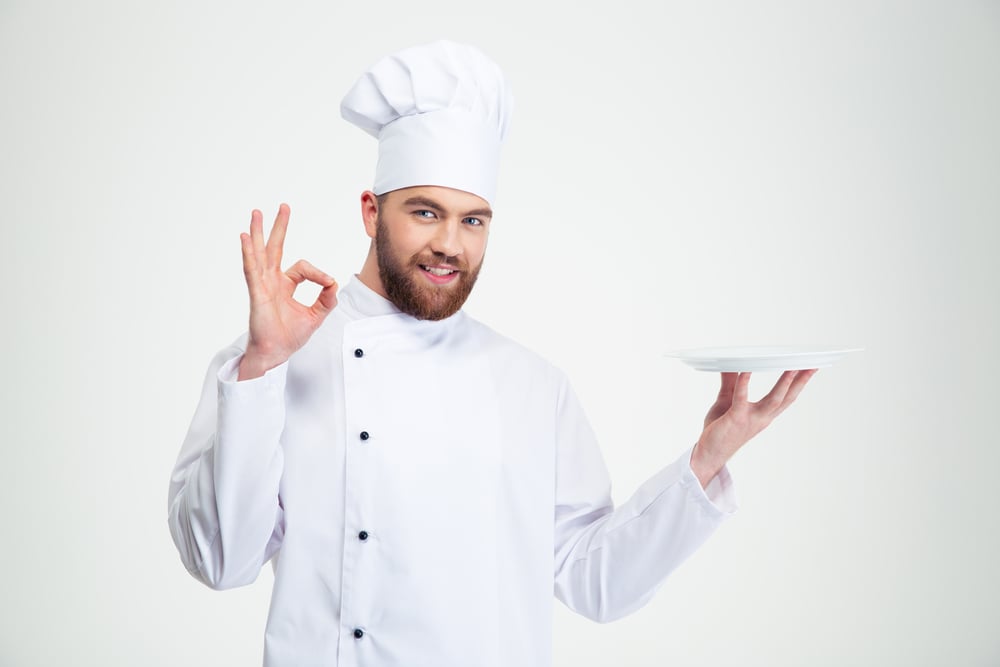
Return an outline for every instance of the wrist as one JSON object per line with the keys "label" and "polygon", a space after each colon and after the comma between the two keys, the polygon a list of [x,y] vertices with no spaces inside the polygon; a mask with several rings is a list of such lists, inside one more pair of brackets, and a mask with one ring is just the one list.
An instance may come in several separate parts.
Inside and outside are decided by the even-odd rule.
{"label": "wrist", "polygon": [[255,379],[261,377],[268,371],[284,363],[285,359],[268,358],[248,348],[240,361],[239,365],[237,381],[241,381]]}
{"label": "wrist", "polygon": [[712,452],[710,447],[706,446],[700,439],[693,449],[690,460],[690,466],[693,472],[698,479],[704,489],[709,483],[725,466],[726,460]]}
{"label": "wrist", "polygon": [[258,378],[263,376],[267,369],[262,367],[258,364],[248,360],[247,356],[245,355],[241,360],[238,369],[237,381],[244,381]]}

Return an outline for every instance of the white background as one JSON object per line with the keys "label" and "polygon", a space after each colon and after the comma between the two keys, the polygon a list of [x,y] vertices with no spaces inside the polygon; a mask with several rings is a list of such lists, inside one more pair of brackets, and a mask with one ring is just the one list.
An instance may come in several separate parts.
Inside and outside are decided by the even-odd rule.
{"label": "white background", "polygon": [[0,251],[3,484],[0,665],[259,665],[271,578],[267,570],[252,587],[217,594],[186,574],[170,540],[165,520],[167,481],[211,355],[243,331],[247,314],[238,238],[255,206],[270,220],[282,200],[293,208],[287,258],[306,257],[344,281],[360,267],[366,248],[357,197],[372,181],[376,142],[339,118],[339,100],[360,73],[386,52],[443,37],[475,43],[504,67],[517,99],[486,267],[467,310],[546,356],[569,373],[603,444],[619,501],[695,440],[718,379],[661,356],[667,350],[708,345],[818,342],[867,348],[817,376],[797,404],[732,462],[743,509],[634,616],[601,627],[556,606],[555,665],[1000,665],[1000,510],[998,414],[1000,271],[1000,5],[996,2],[470,2],[290,3],[203,2],[3,2],[0,6]]}

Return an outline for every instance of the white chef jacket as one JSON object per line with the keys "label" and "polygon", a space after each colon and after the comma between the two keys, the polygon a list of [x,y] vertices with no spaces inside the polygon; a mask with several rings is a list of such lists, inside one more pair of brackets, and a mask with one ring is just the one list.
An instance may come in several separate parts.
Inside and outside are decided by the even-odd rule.
{"label": "white chef jacket", "polygon": [[461,312],[437,322],[415,320],[355,279],[339,291],[339,304],[301,350],[259,379],[235,382],[245,336],[216,356],[170,482],[168,526],[185,565],[194,576],[216,590],[250,584],[270,559],[275,574],[265,639],[264,666],[365,665],[533,667],[551,665],[551,592],[570,608],[597,621],[614,620],[644,605],[667,575],[693,552],[735,508],[729,475],[724,469],[704,491],[689,466],[690,450],[642,485],[629,501],[613,509],[609,477],[594,436],[564,375],[539,357]]}

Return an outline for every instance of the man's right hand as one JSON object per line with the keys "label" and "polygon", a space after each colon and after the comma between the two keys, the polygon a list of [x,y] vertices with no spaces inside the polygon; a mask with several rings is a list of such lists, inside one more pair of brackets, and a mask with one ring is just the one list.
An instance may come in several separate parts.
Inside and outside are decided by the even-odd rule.
{"label": "man's right hand", "polygon": [[[250,233],[241,233],[243,265],[250,298],[249,341],[239,367],[238,381],[261,377],[266,371],[283,363],[297,350],[303,346],[337,303],[335,280],[302,259],[285,271],[281,270],[283,244],[290,214],[288,204],[281,204],[266,244],[263,237],[261,210],[254,210],[251,216]],[[320,285],[322,289],[313,305],[308,307],[295,300],[292,295],[298,285],[306,280]]]}

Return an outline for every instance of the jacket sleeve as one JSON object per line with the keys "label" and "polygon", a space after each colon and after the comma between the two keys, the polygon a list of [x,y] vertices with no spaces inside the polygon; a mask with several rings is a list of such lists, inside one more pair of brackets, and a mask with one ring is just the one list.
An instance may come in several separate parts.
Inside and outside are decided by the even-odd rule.
{"label": "jacket sleeve", "polygon": [[262,567],[277,551],[283,534],[283,513],[279,496],[283,459],[280,441],[285,415],[284,394],[286,366],[282,365],[253,380],[235,382],[244,344],[238,341],[215,357],[208,371],[200,400],[170,479],[168,498],[168,521],[170,532],[184,564],[191,574],[212,588],[224,589],[253,583]]}
{"label": "jacket sleeve", "polygon": [[557,418],[555,533],[555,595],[572,610],[599,622],[615,621],[646,604],[669,574],[699,547],[737,507],[728,470],[723,469],[704,490],[690,467],[691,449],[643,484],[627,502],[614,509],[610,495],[610,479],[593,433],[572,390],[564,383],[560,396]]}

